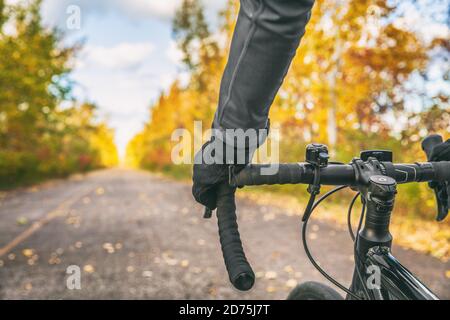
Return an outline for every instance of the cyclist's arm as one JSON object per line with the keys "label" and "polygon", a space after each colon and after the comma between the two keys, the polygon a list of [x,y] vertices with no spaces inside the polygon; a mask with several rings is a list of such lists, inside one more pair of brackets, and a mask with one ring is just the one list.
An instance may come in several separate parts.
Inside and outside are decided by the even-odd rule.
{"label": "cyclist's arm", "polygon": [[[267,129],[269,109],[281,85],[305,31],[305,27],[309,20],[314,0],[247,0],[241,2],[241,7],[230,50],[229,59],[221,83],[219,104],[215,117],[213,127],[221,132],[225,129]],[[261,135],[258,145],[264,141],[266,135]],[[234,144],[233,139],[226,140],[227,144]]]}

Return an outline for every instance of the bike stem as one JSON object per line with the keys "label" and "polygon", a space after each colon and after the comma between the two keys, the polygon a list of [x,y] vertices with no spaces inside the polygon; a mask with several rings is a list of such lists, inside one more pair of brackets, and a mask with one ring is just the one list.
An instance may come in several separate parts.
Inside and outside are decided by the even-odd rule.
{"label": "bike stem", "polygon": [[365,163],[359,159],[352,160],[359,182],[356,188],[361,192],[362,198],[367,207],[366,218],[362,229],[358,235],[358,243],[357,252],[360,257],[365,257],[370,249],[377,246],[391,248],[392,242],[392,236],[389,231],[390,219],[394,204],[397,191],[396,186],[398,185],[394,179],[386,175],[383,167],[377,158],[371,158]]}
{"label": "bike stem", "polygon": [[[365,268],[367,258],[369,251],[373,248],[383,248],[390,251],[393,239],[389,229],[391,214],[394,206],[397,184],[395,180],[386,175],[385,169],[377,158],[369,158],[367,163],[360,159],[355,159],[351,162],[355,170],[358,183],[354,188],[361,192],[362,200],[366,206],[366,217],[362,229],[356,236],[357,243],[355,261],[355,269],[352,283],[350,288],[353,292],[362,293],[364,284],[360,281],[366,281],[367,274]],[[374,290],[370,295],[375,294]]]}
{"label": "bike stem", "polygon": [[396,180],[386,176],[375,175],[370,178],[370,183],[367,189],[367,194],[362,195],[367,206],[367,212],[364,226],[359,234],[358,245],[358,251],[361,256],[365,256],[371,248],[375,246],[391,248],[392,242],[392,236],[389,231],[390,220],[392,211],[394,206],[395,196],[397,192],[396,187]]}

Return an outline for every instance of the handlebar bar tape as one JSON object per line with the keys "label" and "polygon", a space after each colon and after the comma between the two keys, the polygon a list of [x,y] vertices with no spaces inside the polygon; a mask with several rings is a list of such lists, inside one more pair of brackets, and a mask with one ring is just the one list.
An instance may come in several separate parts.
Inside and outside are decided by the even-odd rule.
{"label": "handlebar bar tape", "polygon": [[432,162],[435,173],[435,176],[433,180],[442,182],[447,181],[445,182],[450,182],[450,162],[448,161],[444,161],[440,162]]}
{"label": "handlebar bar tape", "polygon": [[[290,163],[286,164],[267,165],[261,164],[250,164],[236,175],[231,176],[230,184],[238,187],[256,185],[294,184],[311,184],[314,180],[314,167],[306,163]],[[336,165],[332,164],[324,168],[321,168],[320,183],[326,185],[351,185],[355,180],[355,175],[354,170],[351,165]]]}
{"label": "handlebar bar tape", "polygon": [[[237,174],[230,176],[230,185],[237,187],[259,185],[290,184],[309,184],[313,183],[314,177],[314,167],[307,163],[293,163],[273,165],[253,164],[249,165]],[[389,167],[387,174],[400,183],[436,181],[450,181],[450,162],[446,161],[437,162],[406,164],[396,164],[385,162],[382,163],[384,167]],[[337,186],[344,185],[353,186],[359,183],[355,174],[355,169],[352,165],[330,164],[329,166],[320,169],[320,184]],[[278,169],[270,174],[270,171],[263,171],[268,169],[273,170]]]}
{"label": "handlebar bar tape", "polygon": [[253,287],[255,280],[255,275],[251,267],[246,258],[242,245],[238,228],[236,213],[235,196],[235,188],[229,186],[229,185],[225,183],[218,186],[217,211],[218,225],[221,245],[226,268],[228,272],[230,281],[236,289],[243,291],[249,290]]}

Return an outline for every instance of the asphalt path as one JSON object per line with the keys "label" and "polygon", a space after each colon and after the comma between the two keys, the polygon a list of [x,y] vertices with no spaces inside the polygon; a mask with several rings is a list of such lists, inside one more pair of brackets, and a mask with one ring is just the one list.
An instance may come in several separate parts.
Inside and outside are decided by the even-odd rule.
{"label": "asphalt path", "polygon": [[[299,217],[278,207],[258,205],[249,200],[238,200],[240,230],[247,253],[257,275],[256,285],[250,292],[242,293],[233,289],[228,281],[218,241],[216,220],[202,220],[202,208],[192,200],[189,184],[176,182],[139,171],[112,169],[52,182],[36,187],[3,193],[0,197],[0,299],[284,299],[297,283],[313,280],[327,283],[311,265],[302,250],[299,231]],[[347,233],[340,228],[325,222],[313,221],[309,238],[311,248],[321,265],[340,281],[348,285],[352,275],[352,244]],[[393,251],[397,258],[442,298],[450,299],[450,280],[444,276],[450,265],[429,256],[395,246]],[[71,271],[80,269],[80,290],[74,284]]]}

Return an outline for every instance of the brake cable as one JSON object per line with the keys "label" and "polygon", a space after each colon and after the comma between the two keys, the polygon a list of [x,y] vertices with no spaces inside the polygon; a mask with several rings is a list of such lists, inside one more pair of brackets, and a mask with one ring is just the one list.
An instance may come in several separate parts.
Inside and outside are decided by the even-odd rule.
{"label": "brake cable", "polygon": [[349,295],[353,297],[354,299],[361,300],[359,296],[348,289],[343,285],[337,281],[324,271],[317,263],[313,257],[309,249],[306,237],[307,231],[307,225],[310,217],[312,213],[319,205],[323,201],[333,194],[344,189],[349,186],[340,186],[328,192],[324,195],[316,202],[314,204],[311,208],[308,216],[304,222],[303,220],[302,233],[302,240],[305,252],[308,258],[314,267],[328,280],[340,289],[345,292]]}
{"label": "brake cable", "polygon": [[365,295],[368,299],[370,297],[365,281],[364,281],[359,268],[359,265],[362,260],[357,250],[358,241],[358,237],[357,236],[359,233],[361,229],[365,214],[366,206],[366,204],[363,197],[363,206],[362,208],[358,226],[355,239],[354,242],[354,248],[355,266],[356,272],[359,279]]}
{"label": "brake cable", "polygon": [[353,207],[356,201],[360,195],[362,193],[358,192],[354,197],[352,200],[348,210],[347,221],[348,229],[350,236],[352,239],[352,241],[355,241],[355,236],[353,232],[352,224],[351,219]]}

